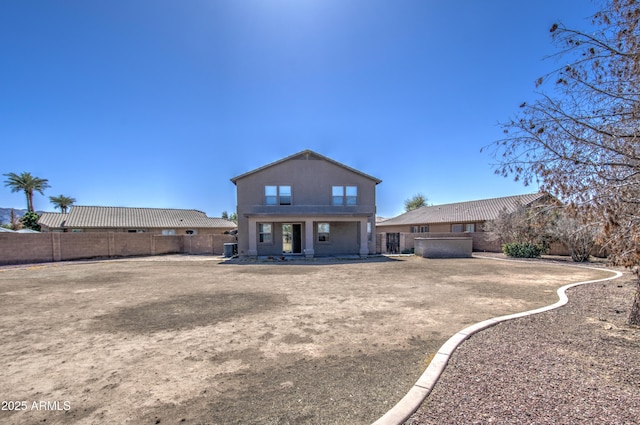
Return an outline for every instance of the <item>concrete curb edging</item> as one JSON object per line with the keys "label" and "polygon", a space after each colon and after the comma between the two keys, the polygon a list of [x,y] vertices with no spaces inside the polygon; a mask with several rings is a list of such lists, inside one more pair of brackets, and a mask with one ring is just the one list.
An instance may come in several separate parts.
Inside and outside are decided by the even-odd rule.
{"label": "concrete curb edging", "polygon": [[608,269],[588,267],[592,269],[613,272],[614,276],[606,278],[568,284],[557,290],[559,300],[554,304],[536,309],[514,314],[497,317],[480,322],[465,328],[451,337],[440,348],[424,372],[409,391],[398,403],[371,425],[401,425],[412,415],[431,392],[445,368],[449,359],[458,346],[473,334],[505,321],[528,316],[552,310],[565,305],[569,301],[565,290],[581,285],[617,279],[623,275],[621,272]]}

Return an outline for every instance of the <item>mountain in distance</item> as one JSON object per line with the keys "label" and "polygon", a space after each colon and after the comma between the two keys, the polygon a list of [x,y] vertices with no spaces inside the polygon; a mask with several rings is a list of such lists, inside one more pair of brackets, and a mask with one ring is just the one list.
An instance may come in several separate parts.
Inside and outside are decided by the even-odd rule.
{"label": "mountain in distance", "polygon": [[[12,208],[4,208],[0,207],[0,224],[10,224],[11,218],[11,212]],[[22,217],[27,211],[27,209],[18,209],[14,208],[15,214],[18,219]],[[43,211],[37,211],[38,214],[41,215]]]}

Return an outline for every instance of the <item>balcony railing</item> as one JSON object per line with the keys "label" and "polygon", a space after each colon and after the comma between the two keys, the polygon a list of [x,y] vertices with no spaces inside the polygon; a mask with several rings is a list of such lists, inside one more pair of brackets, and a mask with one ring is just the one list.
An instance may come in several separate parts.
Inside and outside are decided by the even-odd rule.
{"label": "balcony railing", "polygon": [[253,205],[249,206],[240,207],[239,213],[250,215],[371,215],[375,214],[375,206],[369,205],[341,206],[313,205]]}

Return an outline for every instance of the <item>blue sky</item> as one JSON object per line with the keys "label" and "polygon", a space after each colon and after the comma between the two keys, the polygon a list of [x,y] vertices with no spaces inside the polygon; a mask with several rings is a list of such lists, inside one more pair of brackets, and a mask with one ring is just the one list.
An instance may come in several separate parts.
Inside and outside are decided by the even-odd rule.
{"label": "blue sky", "polygon": [[[491,156],[479,150],[502,136],[498,123],[514,116],[521,102],[535,98],[534,80],[558,65],[545,57],[554,52],[548,29],[558,19],[569,26],[587,28],[595,6],[588,0],[462,0],[458,1],[434,0],[135,0],[60,1],[10,0],[0,3],[0,173],[28,171],[49,181],[51,188],[34,198],[36,210],[54,211],[47,196],[63,194],[77,199],[77,205],[96,205],[200,209],[212,217],[235,210],[236,198],[232,177],[308,148],[383,180],[377,191],[378,215],[389,217],[403,213],[403,201],[421,192],[434,204],[536,192],[538,187],[527,187],[493,174]],[[12,193],[3,184],[0,188],[0,207],[26,208],[23,194]]]}

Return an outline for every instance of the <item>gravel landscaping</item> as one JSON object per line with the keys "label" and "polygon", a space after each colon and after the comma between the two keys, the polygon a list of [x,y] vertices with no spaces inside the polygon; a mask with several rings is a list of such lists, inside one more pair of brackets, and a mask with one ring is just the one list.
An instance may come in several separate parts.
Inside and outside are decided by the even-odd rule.
{"label": "gravel landscaping", "polygon": [[569,303],[565,306],[549,312],[501,323],[472,336],[457,349],[433,391],[406,425],[471,424],[640,424],[640,329],[626,325],[635,286],[635,277],[627,272],[624,277],[613,281],[583,285],[568,290]]}

